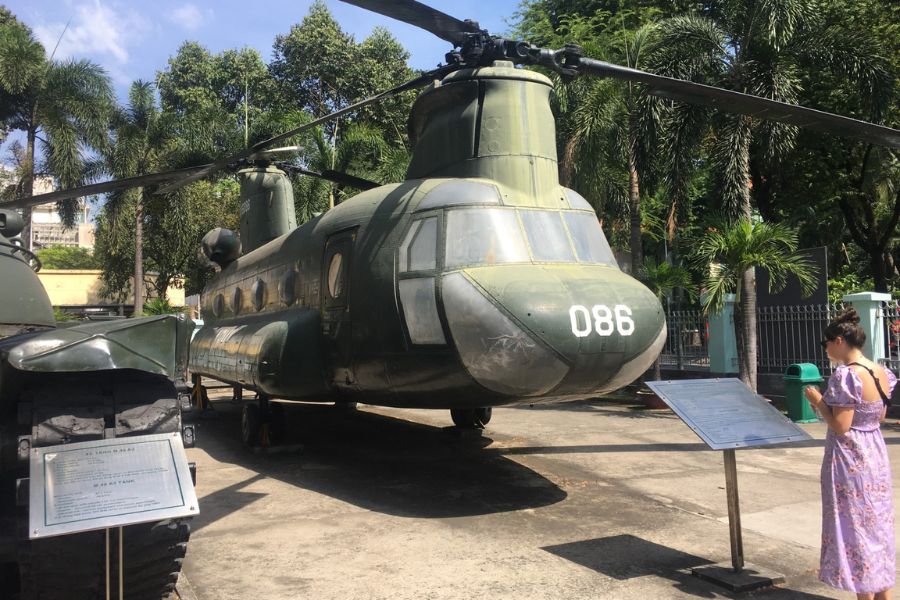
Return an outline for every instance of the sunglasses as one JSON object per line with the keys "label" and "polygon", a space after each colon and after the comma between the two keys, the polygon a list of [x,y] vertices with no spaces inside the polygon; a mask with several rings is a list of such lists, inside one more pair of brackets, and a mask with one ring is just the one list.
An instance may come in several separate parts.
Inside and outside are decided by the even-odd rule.
{"label": "sunglasses", "polygon": [[820,343],[823,349],[827,349],[827,344],[831,342],[833,342],[838,338],[827,338],[823,340]]}

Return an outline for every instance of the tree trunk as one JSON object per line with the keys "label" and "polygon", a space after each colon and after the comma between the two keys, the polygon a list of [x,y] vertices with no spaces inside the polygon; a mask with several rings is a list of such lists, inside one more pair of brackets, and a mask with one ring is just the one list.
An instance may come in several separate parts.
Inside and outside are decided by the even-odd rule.
{"label": "tree trunk", "polygon": [[[26,152],[25,160],[26,161],[21,188],[23,197],[29,197],[33,195],[34,188],[36,141],[36,128],[30,126],[27,131]],[[32,217],[32,207],[22,208],[22,214],[24,227],[20,236],[24,245],[29,251],[33,250]]]}
{"label": "tree trunk", "polygon": [[576,148],[576,141],[573,135],[565,143],[558,167],[559,173],[560,185],[570,188],[572,187],[572,175],[574,167],[574,159]]}
{"label": "tree trunk", "polygon": [[632,143],[628,153],[629,183],[630,225],[630,248],[631,254],[632,274],[636,275],[639,271],[643,262],[642,249],[640,205],[640,189],[639,180],[633,147]]}
{"label": "tree trunk", "polygon": [[[756,310],[757,304],[755,270],[752,266],[743,273],[742,278],[739,307],[736,312],[740,313],[740,324],[735,320],[736,331],[740,330],[737,340],[741,379],[755,393],[757,389],[757,334],[756,327],[757,317]],[[752,223],[751,193],[751,182],[749,170],[749,134],[746,141],[738,151],[744,154],[742,161],[744,186],[741,192],[741,217]],[[745,123],[749,128],[749,122]]]}
{"label": "tree trunk", "polygon": [[744,273],[743,280],[743,292],[740,303],[741,322],[739,326],[736,320],[735,327],[741,329],[741,334],[738,340],[741,379],[755,392],[757,391],[757,347],[758,341],[757,337],[756,290],[755,269],[751,268]]}
{"label": "tree trunk", "polygon": [[142,201],[143,189],[139,189],[137,195],[135,207],[135,255],[134,278],[134,305],[133,316],[138,317],[142,315],[144,291],[144,287],[142,257],[142,237],[143,233],[142,220]]}

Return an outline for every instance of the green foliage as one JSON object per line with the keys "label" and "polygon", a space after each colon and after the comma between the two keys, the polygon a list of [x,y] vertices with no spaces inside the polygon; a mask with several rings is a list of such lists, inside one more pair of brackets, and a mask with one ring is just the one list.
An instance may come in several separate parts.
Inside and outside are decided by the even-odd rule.
{"label": "green foliage", "polygon": [[99,268],[99,263],[93,254],[91,250],[85,248],[60,245],[55,245],[37,251],[36,253],[41,262],[44,269],[59,269],[66,270],[95,269]]}
{"label": "green foliage", "polygon": [[53,307],[54,320],[58,323],[62,323],[74,321],[78,320],[77,317],[64,311],[57,307]]}
{"label": "green foliage", "polygon": [[817,270],[814,264],[797,252],[798,242],[797,232],[784,225],[741,219],[735,221],[722,220],[715,223],[697,240],[693,257],[697,268],[706,269],[706,275],[702,286],[705,293],[702,305],[706,311],[721,312],[726,294],[735,293],[739,303],[746,292],[743,288],[743,274],[750,268],[765,268],[770,274],[770,293],[783,290],[791,274],[799,280],[803,294],[810,294],[815,290]]}
{"label": "green foliage", "polygon": [[[108,124],[114,101],[110,80],[105,71],[97,64],[84,60],[54,60],[45,56],[44,49],[29,29],[7,12],[0,27],[0,119],[4,130],[19,130],[25,133],[26,145],[19,158],[21,171],[20,194],[32,194],[34,176],[42,174],[53,176],[63,189],[81,185],[90,169],[88,151],[105,147]],[[60,213],[66,226],[75,225],[76,201],[66,201],[59,205]]]}
{"label": "green foliage", "polygon": [[858,273],[854,272],[846,265],[832,278],[828,278],[828,289],[829,301],[833,303],[840,302],[845,295],[861,292],[873,291],[874,287],[874,283],[872,279],[861,278]]}
{"label": "green foliage", "polygon": [[691,273],[685,268],[665,262],[658,262],[652,258],[646,258],[637,274],[637,278],[653,292],[661,302],[677,290],[681,290],[690,300],[696,296],[696,287],[692,279]]}
{"label": "green foliage", "polygon": [[163,297],[164,298],[153,298],[143,305],[143,315],[155,315],[176,314],[184,311],[184,307],[175,306],[171,305],[167,298]]}

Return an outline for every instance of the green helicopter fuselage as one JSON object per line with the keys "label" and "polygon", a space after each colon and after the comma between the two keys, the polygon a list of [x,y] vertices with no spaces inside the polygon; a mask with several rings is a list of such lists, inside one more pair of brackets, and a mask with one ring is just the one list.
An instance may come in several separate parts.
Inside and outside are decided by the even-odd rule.
{"label": "green helicopter fuselage", "polygon": [[271,397],[315,401],[355,401],[397,407],[460,408],[583,398],[618,389],[632,382],[652,364],[665,342],[665,318],[659,301],[646,287],[619,270],[593,209],[583,197],[559,184],[554,121],[549,106],[550,81],[541,75],[496,62],[493,67],[456,71],[428,88],[417,100],[409,122],[414,150],[406,181],[365,191],[297,228],[293,220],[293,201],[284,174],[270,166],[243,171],[241,236],[246,252],[225,265],[204,290],[201,301],[202,326],[191,344],[191,371],[253,390]]}

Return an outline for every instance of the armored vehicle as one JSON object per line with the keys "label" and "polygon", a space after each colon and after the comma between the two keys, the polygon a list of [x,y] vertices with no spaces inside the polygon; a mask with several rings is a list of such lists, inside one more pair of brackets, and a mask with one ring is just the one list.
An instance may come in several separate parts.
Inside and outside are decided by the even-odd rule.
{"label": "armored vehicle", "polygon": [[[0,209],[0,379],[0,598],[80,600],[105,597],[107,553],[105,531],[93,531],[35,540],[28,538],[28,457],[32,448],[108,438],[180,431],[185,446],[193,445],[194,429],[182,420],[182,410],[189,407],[184,378],[192,322],[181,316],[160,316],[57,327],[49,298],[35,272],[41,267],[37,258],[13,241],[24,226],[19,213]],[[128,599],[160,599],[173,592],[189,538],[190,526],[185,519],[125,526],[122,564]],[[114,535],[110,560],[111,589],[118,589],[118,541]]]}

